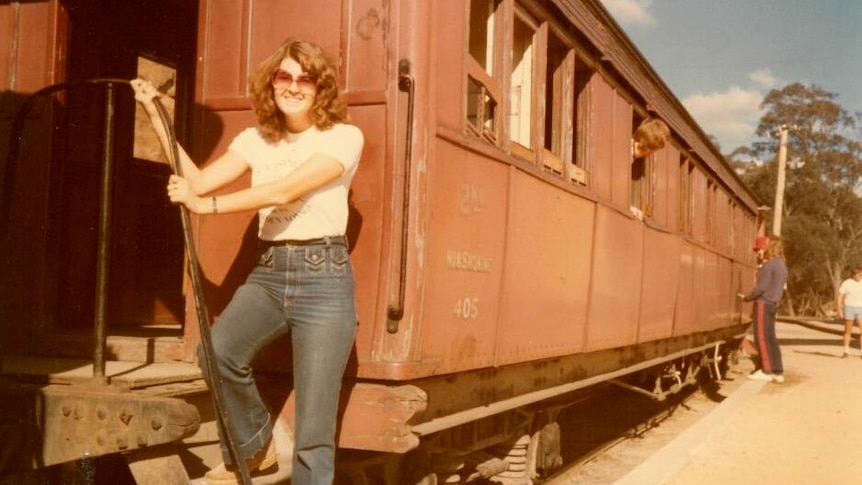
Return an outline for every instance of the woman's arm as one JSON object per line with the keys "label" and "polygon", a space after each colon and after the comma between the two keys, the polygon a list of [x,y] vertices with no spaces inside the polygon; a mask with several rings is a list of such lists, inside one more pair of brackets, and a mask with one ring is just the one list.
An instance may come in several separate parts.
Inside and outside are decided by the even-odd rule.
{"label": "woman's arm", "polygon": [[[183,177],[188,183],[189,188],[195,196],[209,193],[222,187],[237,179],[248,170],[248,165],[239,155],[228,152],[203,169],[199,168],[192,160],[182,146],[178,144],[180,161]],[[153,100],[161,95],[150,82],[142,79],[134,79],[130,83],[135,93],[135,99],[142,105],[150,120],[165,153],[170,153],[172,149],[168,142],[168,137]]]}
{"label": "woman's arm", "polygon": [[[195,193],[181,177],[172,176],[168,189],[169,196],[172,202],[184,204],[190,211],[199,214],[227,213],[253,210],[285,204],[295,201],[337,179],[344,173],[344,166],[334,157],[324,154],[315,154],[282,179],[244,189],[228,194],[211,197],[202,197]],[[211,171],[230,171],[232,167],[231,163],[238,160],[245,165],[245,161],[238,155],[228,150],[228,153],[203,170],[203,176],[209,175]]]}

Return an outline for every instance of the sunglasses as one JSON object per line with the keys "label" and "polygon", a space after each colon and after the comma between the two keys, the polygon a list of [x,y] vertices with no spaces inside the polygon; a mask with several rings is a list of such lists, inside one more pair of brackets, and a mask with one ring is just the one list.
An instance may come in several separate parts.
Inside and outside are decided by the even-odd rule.
{"label": "sunglasses", "polygon": [[309,90],[317,87],[317,77],[307,74],[301,74],[295,77],[291,74],[282,70],[277,70],[273,76],[272,83],[273,87],[280,89],[287,89],[295,82],[298,88],[302,90]]}

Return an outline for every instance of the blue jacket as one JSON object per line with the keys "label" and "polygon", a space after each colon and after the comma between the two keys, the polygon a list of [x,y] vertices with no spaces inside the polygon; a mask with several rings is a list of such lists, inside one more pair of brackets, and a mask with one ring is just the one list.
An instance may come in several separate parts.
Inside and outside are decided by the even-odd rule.
{"label": "blue jacket", "polygon": [[782,258],[775,257],[766,261],[760,270],[755,288],[744,297],[745,301],[753,301],[753,300],[777,304],[781,299],[788,276],[788,271],[785,263]]}

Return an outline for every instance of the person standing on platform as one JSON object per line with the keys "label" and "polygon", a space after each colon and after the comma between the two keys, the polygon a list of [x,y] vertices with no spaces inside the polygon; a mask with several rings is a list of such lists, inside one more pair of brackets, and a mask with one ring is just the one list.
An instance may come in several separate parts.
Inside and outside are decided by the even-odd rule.
{"label": "person standing on platform", "polygon": [[[272,434],[275,419],[259,394],[251,363],[260,350],[289,332],[292,336],[293,380],[296,403],[292,476],[292,485],[331,485],[334,478],[338,402],[344,373],[353,347],[357,326],[354,278],[345,235],[349,212],[348,201],[349,188],[358,165],[365,140],[361,131],[349,122],[346,103],[338,87],[336,67],[319,45],[288,39],[250,77],[250,97],[259,123],[239,133],[223,155],[201,169],[180,149],[184,177],[171,176],[167,188],[169,199],[196,214],[221,214],[258,210],[259,262],[211,328],[214,356],[224,387],[224,405],[237,440],[237,452],[253,475],[276,471],[277,455]],[[210,485],[231,485],[239,482],[239,472],[222,440],[223,463],[206,472],[203,480]],[[152,99],[159,95],[148,81],[138,79],[131,82],[137,98],[152,120],[158,115]],[[252,186],[220,195],[213,193],[250,173]],[[155,125],[164,149],[169,149],[164,131]],[[211,382],[216,376],[209,376],[204,367],[204,377]]]}
{"label": "person standing on platform", "polygon": [[862,266],[857,265],[852,268],[851,277],[843,281],[839,288],[836,303],[836,307],[839,317],[844,320],[843,349],[842,359],[848,357],[854,321],[862,332]]}
{"label": "person standing on platform", "polygon": [[[754,361],[756,366],[760,364],[757,358],[756,359],[757,351],[754,345],[754,339],[753,332],[754,327],[752,323],[746,332],[741,344],[743,355],[750,358]],[[753,250],[757,256],[757,267],[759,272],[764,262],[764,251],[769,240],[767,236],[758,236],[755,240]]]}
{"label": "person standing on platform", "polygon": [[788,277],[788,271],[784,259],[783,242],[773,236],[768,241],[763,253],[763,264],[758,274],[756,285],[748,294],[737,294],[745,301],[754,301],[754,342],[757,349],[760,362],[759,369],[748,376],[750,379],[767,381],[779,383],[784,382],[782,357],[776,334],[776,322],[777,308],[782,296]]}

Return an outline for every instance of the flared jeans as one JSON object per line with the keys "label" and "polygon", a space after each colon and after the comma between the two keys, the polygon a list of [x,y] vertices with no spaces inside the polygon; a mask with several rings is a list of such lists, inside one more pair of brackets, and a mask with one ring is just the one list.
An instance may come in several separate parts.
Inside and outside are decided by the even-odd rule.
{"label": "flared jeans", "polygon": [[[251,366],[252,360],[261,349],[286,334],[291,333],[294,390],[296,406],[292,485],[330,485],[333,479],[338,400],[344,372],[353,347],[357,323],[353,271],[346,245],[340,238],[320,244],[271,246],[263,250],[257,265],[212,327],[213,350],[224,389],[224,406],[236,438],[239,456],[248,459],[265,446],[272,436],[273,420],[256,387]],[[230,460],[222,432],[222,453],[227,464]]]}

